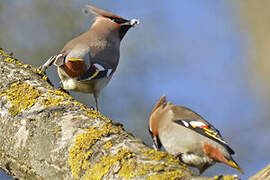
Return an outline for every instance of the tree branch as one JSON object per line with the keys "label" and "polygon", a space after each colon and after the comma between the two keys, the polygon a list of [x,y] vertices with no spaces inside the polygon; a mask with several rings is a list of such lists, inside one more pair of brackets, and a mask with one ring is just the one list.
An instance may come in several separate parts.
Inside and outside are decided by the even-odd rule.
{"label": "tree branch", "polygon": [[264,180],[269,179],[270,175],[270,165],[269,165],[263,169],[259,172],[250,178],[250,180]]}
{"label": "tree branch", "polygon": [[[184,165],[180,164],[178,160],[164,152],[158,152],[148,147],[140,140],[135,138],[130,134],[124,131],[121,125],[112,121],[98,112],[90,109],[84,105],[76,101],[70,96],[62,91],[56,90],[47,82],[47,77],[31,65],[26,65],[6,54],[4,51],[0,50],[0,152],[0,168],[9,174],[16,178],[23,179],[132,179],[185,179],[198,178],[193,172]],[[226,176],[232,179],[235,179],[231,176]],[[200,179],[209,179],[205,178],[200,177]],[[222,179],[224,177],[215,177]]]}

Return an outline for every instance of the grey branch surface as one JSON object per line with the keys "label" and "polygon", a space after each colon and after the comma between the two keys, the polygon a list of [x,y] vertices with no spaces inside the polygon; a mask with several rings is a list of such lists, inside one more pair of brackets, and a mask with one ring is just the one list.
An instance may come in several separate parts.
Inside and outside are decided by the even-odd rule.
{"label": "grey branch surface", "polygon": [[[158,152],[147,146],[140,140],[135,138],[130,134],[124,131],[121,125],[112,121],[98,112],[90,109],[73,99],[67,94],[52,87],[44,75],[31,65],[26,65],[6,54],[4,51],[0,50],[0,164],[0,168],[12,176],[19,179],[90,179],[158,179],[210,179],[208,178],[199,177],[173,157],[164,152]],[[232,176],[219,176],[212,179],[237,179]]]}
{"label": "grey branch surface", "polygon": [[250,178],[250,180],[265,180],[270,179],[270,165],[269,165],[263,169],[259,172]]}

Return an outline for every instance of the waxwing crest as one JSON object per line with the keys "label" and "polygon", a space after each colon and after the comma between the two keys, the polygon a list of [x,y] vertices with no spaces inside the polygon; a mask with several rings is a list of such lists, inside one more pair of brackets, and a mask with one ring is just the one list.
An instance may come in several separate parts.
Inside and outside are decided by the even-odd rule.
{"label": "waxwing crest", "polygon": [[94,7],[89,5],[85,5],[85,13],[89,13],[86,11],[89,10],[93,13],[99,16],[102,16],[108,18],[119,19],[117,20],[122,21],[122,23],[129,22],[129,20],[127,20],[110,12]]}
{"label": "waxwing crest", "polygon": [[163,94],[158,101],[154,107],[152,111],[152,113],[159,107],[163,104],[166,103],[166,94]]}

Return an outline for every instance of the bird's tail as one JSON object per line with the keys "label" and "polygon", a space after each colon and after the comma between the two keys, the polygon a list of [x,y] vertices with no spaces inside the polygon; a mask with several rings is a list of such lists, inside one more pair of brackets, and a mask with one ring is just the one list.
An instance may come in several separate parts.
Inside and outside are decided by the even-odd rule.
{"label": "bird's tail", "polygon": [[239,167],[239,166],[234,160],[230,160],[228,163],[228,165],[236,169],[241,173],[244,174],[243,170]]}

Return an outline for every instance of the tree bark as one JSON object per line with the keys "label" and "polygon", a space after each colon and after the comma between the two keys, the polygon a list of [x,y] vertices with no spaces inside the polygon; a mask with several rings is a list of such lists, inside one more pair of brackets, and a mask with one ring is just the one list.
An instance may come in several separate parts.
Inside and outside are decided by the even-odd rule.
{"label": "tree bark", "polygon": [[[15,178],[24,179],[124,179],[198,179],[210,179],[199,177],[173,157],[164,152],[155,151],[147,146],[140,140],[135,138],[130,134],[124,131],[121,124],[114,122],[100,113],[88,108],[84,105],[76,101],[69,95],[61,91],[54,89],[48,81],[46,76],[33,66],[24,64],[0,50],[0,158],[0,168]],[[232,176],[222,176],[216,178],[224,179],[222,178],[237,179]]]}
{"label": "tree bark", "polygon": [[262,170],[250,178],[250,180],[264,180],[269,179],[270,175],[270,165],[269,165]]}

